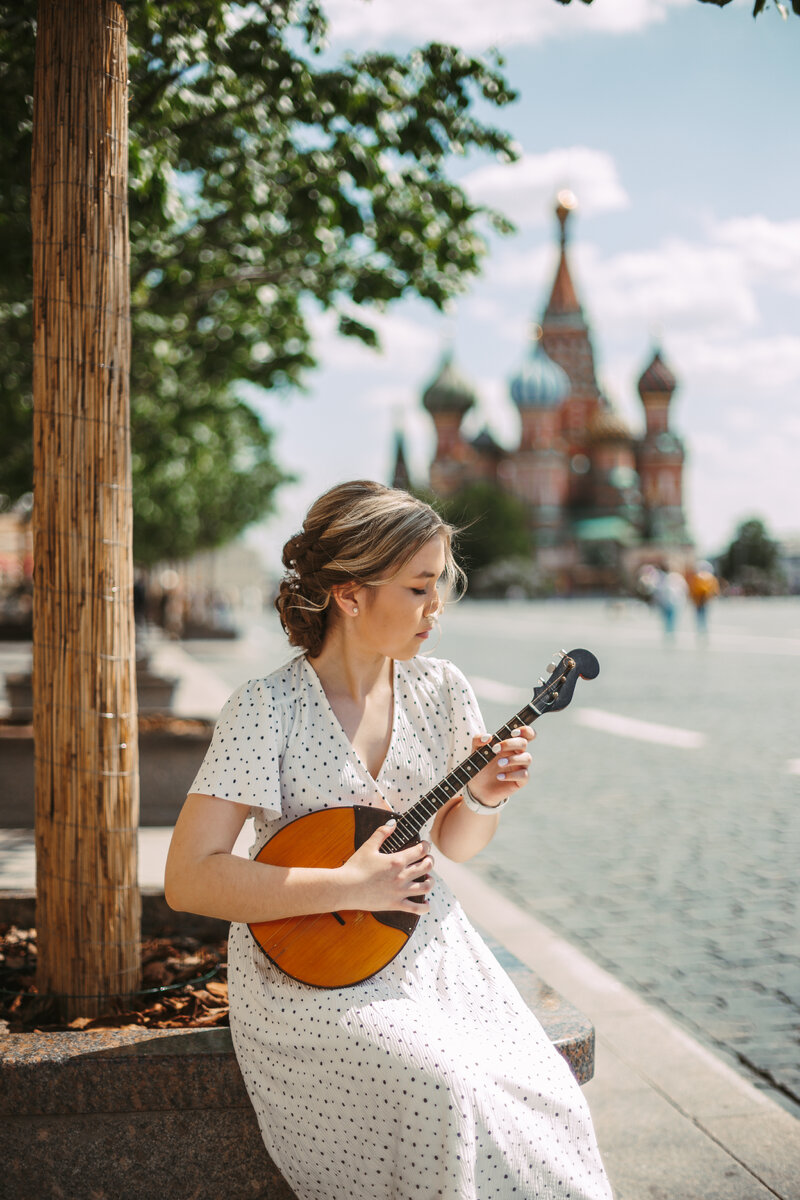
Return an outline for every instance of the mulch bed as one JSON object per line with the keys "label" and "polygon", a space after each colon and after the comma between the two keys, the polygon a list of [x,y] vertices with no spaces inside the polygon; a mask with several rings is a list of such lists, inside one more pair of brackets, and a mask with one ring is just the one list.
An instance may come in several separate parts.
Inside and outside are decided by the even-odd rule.
{"label": "mulch bed", "polygon": [[99,1016],[79,1016],[67,1023],[59,1021],[55,1001],[36,990],[36,929],[21,929],[13,925],[0,924],[0,1032],[91,1030],[98,1029],[209,1027],[228,1025],[227,944],[225,939],[209,943],[196,938],[179,935],[143,939],[141,990],[131,999],[109,1001]]}

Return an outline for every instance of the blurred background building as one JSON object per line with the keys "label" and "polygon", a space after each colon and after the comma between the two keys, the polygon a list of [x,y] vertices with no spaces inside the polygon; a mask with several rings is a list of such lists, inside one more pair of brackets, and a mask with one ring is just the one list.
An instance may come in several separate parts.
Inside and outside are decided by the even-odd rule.
{"label": "blurred background building", "polygon": [[[556,205],[560,251],[555,277],[539,324],[535,325],[524,361],[510,383],[510,396],[520,415],[520,443],[510,451],[500,446],[486,427],[475,438],[464,435],[462,421],[476,403],[476,393],[447,352],[436,376],[423,391],[422,403],[433,419],[437,441],[429,478],[430,491],[445,500],[481,480],[523,501],[538,569],[551,575],[560,591],[630,584],[643,563],[652,562],[682,571],[694,560],[694,547],[687,527],[683,498],[684,444],[670,426],[670,406],[678,381],[657,348],[637,382],[644,413],[644,433],[635,435],[597,384],[591,332],[573,282],[568,256],[568,224],[575,200],[570,192],[561,192]],[[402,436],[398,437],[394,485],[408,487],[409,479]]]}

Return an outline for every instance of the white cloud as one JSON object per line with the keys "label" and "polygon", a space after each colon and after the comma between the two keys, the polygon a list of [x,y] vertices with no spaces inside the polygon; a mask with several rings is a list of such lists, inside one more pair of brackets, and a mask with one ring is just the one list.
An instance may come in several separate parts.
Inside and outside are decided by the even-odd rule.
{"label": "white cloud", "polygon": [[749,273],[756,281],[767,279],[795,293],[800,292],[800,220],[776,222],[762,215],[728,220],[712,230],[712,237],[723,246],[729,247],[744,263]]}
{"label": "white cloud", "polygon": [[[506,243],[487,264],[483,275],[487,286],[500,289],[504,292],[514,289],[526,289],[530,294],[532,303],[537,305],[546,301],[545,293],[552,284],[558,260],[557,248],[552,244],[540,244],[530,249],[525,249]],[[518,302],[514,297],[513,308],[518,309]]]}
{"label": "white cloud", "polygon": [[479,168],[467,175],[460,181],[474,201],[498,208],[520,226],[541,225],[552,215],[556,193],[566,187],[578,196],[581,211],[589,214],[627,208],[630,200],[620,181],[614,159],[606,152],[584,146],[573,146],[554,149],[542,154],[525,154],[514,164],[490,164]]}
{"label": "white cloud", "polygon": [[671,342],[684,374],[691,374],[701,380],[703,375],[716,379],[724,379],[727,384],[746,385],[754,401],[758,401],[760,392],[764,389],[800,388],[800,336],[782,335],[711,340],[700,333],[687,336],[676,335]]}
{"label": "white cloud", "polygon": [[709,550],[723,548],[732,535],[736,524],[751,515],[762,516],[773,533],[796,523],[797,503],[796,465],[800,449],[800,431],[754,429],[738,431],[718,431],[712,434],[695,434],[690,441],[689,473],[695,523],[702,545]]}
{"label": "white cloud", "polygon": [[670,8],[683,6],[691,0],[605,0],[588,7],[576,1],[566,8],[550,0],[506,0],[492,5],[483,0],[405,0],[401,5],[394,0],[329,0],[325,7],[329,17],[332,42],[353,45],[383,45],[391,41],[422,43],[433,40],[456,44],[470,51],[481,50],[489,46],[532,45],[551,37],[587,32],[604,33],[630,33],[664,20]]}
{"label": "white cloud", "polygon": [[623,253],[603,259],[594,246],[576,247],[575,255],[586,283],[593,311],[602,312],[604,322],[645,321],[651,326],[674,328],[695,328],[700,322],[705,330],[751,327],[758,322],[758,307],[741,257],[725,247],[695,244],[679,239],[669,239],[653,250]]}

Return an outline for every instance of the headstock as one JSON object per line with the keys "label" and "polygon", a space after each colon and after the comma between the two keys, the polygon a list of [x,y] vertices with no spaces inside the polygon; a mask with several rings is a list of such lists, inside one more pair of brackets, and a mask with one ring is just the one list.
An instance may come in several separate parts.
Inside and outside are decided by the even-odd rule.
{"label": "headstock", "polygon": [[597,658],[587,650],[578,648],[567,652],[562,650],[547,667],[551,674],[547,680],[542,679],[539,686],[535,688],[532,704],[539,713],[559,711],[567,707],[571,701],[579,678],[590,680],[596,678],[599,673],[599,664]]}

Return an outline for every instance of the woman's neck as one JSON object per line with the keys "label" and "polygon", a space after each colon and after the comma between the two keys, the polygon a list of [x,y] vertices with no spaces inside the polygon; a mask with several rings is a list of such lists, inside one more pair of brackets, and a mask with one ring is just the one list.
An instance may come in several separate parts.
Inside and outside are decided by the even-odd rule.
{"label": "woman's neck", "polygon": [[318,676],[328,697],[343,696],[356,703],[363,702],[370,694],[387,686],[391,689],[392,671],[392,659],[359,646],[349,637],[333,634],[326,638],[319,655],[308,660]]}

